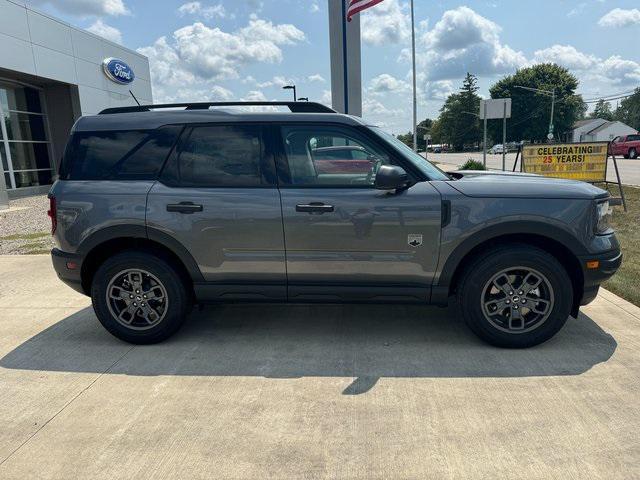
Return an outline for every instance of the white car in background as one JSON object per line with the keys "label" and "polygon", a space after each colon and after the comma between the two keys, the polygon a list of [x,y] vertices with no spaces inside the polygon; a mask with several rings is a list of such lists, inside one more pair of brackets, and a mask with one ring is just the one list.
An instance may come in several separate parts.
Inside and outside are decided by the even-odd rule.
{"label": "white car in background", "polygon": [[492,147],[489,151],[490,154],[497,154],[508,153],[508,148],[507,148],[502,144],[497,144]]}

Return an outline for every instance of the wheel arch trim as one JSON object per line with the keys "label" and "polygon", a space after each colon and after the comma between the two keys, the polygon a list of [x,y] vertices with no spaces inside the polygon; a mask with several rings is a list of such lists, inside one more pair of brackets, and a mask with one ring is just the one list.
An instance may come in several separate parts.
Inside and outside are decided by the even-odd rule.
{"label": "wheel arch trim", "polygon": [[95,232],[86,238],[79,246],[77,252],[84,260],[93,250],[106,242],[118,239],[138,239],[149,240],[159,244],[174,253],[182,263],[191,278],[195,282],[203,282],[204,278],[197,263],[189,251],[180,242],[170,235],[155,228],[142,225],[117,225],[103,228]]}
{"label": "wheel arch trim", "polygon": [[528,220],[523,221],[511,221],[507,223],[493,225],[470,235],[455,248],[447,258],[432,290],[432,303],[440,304],[445,303],[454,277],[466,257],[475,249],[493,240],[516,235],[534,235],[538,238],[546,238],[562,246],[573,254],[579,263],[578,256],[588,254],[586,247],[571,233],[553,224]]}

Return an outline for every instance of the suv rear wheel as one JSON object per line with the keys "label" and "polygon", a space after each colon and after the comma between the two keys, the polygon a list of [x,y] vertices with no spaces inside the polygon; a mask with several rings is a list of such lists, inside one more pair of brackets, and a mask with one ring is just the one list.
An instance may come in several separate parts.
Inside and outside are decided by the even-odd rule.
{"label": "suv rear wheel", "polygon": [[573,295],[572,285],[566,270],[553,256],[535,247],[524,245],[509,245],[489,252],[469,265],[464,274],[457,295],[463,318],[472,331],[485,341],[496,346],[511,348],[524,348],[539,344],[549,339],[559,331],[565,323],[570,313]]}
{"label": "suv rear wheel", "polygon": [[143,344],[157,343],[169,337],[180,328],[189,310],[190,300],[181,277],[171,264],[156,256],[136,251],[127,251],[116,255],[106,260],[98,269],[94,275],[91,292],[93,307],[98,319],[107,330],[115,336],[130,343]]}

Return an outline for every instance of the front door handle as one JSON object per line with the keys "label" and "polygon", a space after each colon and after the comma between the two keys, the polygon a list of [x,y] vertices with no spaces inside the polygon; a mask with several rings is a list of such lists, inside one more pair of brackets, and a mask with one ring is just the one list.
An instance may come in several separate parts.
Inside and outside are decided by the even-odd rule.
{"label": "front door handle", "polygon": [[302,212],[322,214],[326,212],[334,212],[334,206],[325,204],[321,202],[312,202],[308,204],[300,204],[296,205],[296,212]]}
{"label": "front door handle", "polygon": [[190,214],[203,211],[203,205],[195,204],[192,202],[181,202],[176,204],[167,204],[165,209],[169,212],[174,212],[186,214]]}

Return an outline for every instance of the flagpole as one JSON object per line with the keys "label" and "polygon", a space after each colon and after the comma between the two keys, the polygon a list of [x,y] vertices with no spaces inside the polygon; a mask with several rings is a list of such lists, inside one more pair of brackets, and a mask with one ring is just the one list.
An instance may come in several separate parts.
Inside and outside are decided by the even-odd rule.
{"label": "flagpole", "polygon": [[347,23],[346,18],[347,12],[346,5],[349,0],[341,0],[342,12],[342,43],[343,65],[343,79],[344,85],[343,89],[344,111],[345,114],[349,114],[349,97],[348,93],[349,89],[348,68],[347,45],[348,40],[347,33]]}
{"label": "flagpole", "polygon": [[415,1],[411,0],[411,21],[412,43],[412,60],[413,94],[413,128],[412,126],[413,133],[413,147],[414,151],[417,151],[417,111],[416,68],[415,34],[414,11],[414,2]]}

